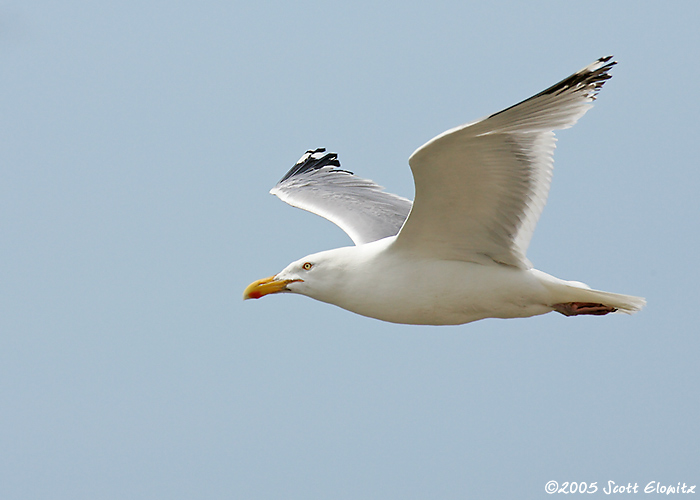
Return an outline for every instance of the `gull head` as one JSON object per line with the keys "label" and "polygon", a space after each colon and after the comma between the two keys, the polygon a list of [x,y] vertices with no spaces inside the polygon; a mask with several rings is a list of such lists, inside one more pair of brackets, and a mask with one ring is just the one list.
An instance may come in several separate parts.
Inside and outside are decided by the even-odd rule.
{"label": "gull head", "polygon": [[284,293],[296,293],[308,296],[318,300],[327,301],[342,288],[345,280],[348,264],[352,262],[351,256],[355,247],[346,247],[312,254],[293,262],[281,271],[275,275],[255,281],[246,287],[243,294],[243,299],[257,299],[269,294]]}

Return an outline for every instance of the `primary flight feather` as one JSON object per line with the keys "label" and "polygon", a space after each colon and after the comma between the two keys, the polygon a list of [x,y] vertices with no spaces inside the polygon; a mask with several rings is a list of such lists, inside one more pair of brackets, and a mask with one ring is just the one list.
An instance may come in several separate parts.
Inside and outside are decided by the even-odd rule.
{"label": "primary flight feather", "polygon": [[244,300],[282,292],[299,293],[366,316],[397,323],[445,325],[465,323],[489,317],[501,318],[528,317],[554,311],[570,316],[582,314],[601,315],[616,312],[635,313],[646,304],[642,298],[594,290],[581,283],[561,280],[533,268],[525,255],[536,224],[546,202],[553,170],[554,130],[571,127],[589,109],[616,62],[609,57],[602,58],[529,99],[483,119],[444,132],[417,149],[408,160],[415,181],[415,201],[388,193],[375,183],[341,169],[336,154],[322,148],[307,151],[271,191],[286,203],[320,215],[338,225],[351,237],[355,246],[320,252],[295,261],[275,276],[251,283],[244,292]]}

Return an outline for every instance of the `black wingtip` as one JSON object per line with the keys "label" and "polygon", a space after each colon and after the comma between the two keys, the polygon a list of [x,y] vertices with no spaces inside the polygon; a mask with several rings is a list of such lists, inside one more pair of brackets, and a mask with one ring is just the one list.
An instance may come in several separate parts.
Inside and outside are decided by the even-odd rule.
{"label": "black wingtip", "polygon": [[596,62],[586,67],[542,92],[541,95],[550,94],[558,94],[567,90],[572,89],[581,88],[593,85],[593,89],[590,96],[593,100],[606,81],[613,76],[609,73],[613,66],[617,64],[617,61],[608,62],[614,57],[610,55],[608,56],[599,58]]}
{"label": "black wingtip", "polygon": [[[320,169],[326,166],[336,167],[340,167],[340,164],[337,153],[331,152],[326,152],[326,148],[318,148],[314,150],[308,150],[285,175],[279,182],[278,184],[287,180],[293,176]],[[337,170],[340,172],[346,172],[352,174],[352,172]]]}
{"label": "black wingtip", "polygon": [[571,89],[577,91],[593,85],[593,89],[588,91],[589,92],[587,96],[594,100],[605,82],[612,77],[609,73],[613,66],[617,64],[617,61],[608,62],[614,57],[610,55],[601,58],[570,76],[539,93],[525,100],[489,116],[489,118],[494,117],[526,102],[540,97],[544,95],[561,93]]}

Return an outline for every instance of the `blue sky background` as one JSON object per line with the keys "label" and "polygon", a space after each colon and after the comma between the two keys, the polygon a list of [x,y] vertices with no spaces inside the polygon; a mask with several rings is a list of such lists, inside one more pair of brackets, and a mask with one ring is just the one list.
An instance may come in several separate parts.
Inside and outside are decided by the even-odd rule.
{"label": "blue sky background", "polygon": [[[0,497],[4,499],[194,499],[388,499],[545,498],[546,481],[626,482],[700,483],[698,265],[700,211],[698,154],[700,7],[697,2],[445,2],[138,2],[0,1],[0,100],[2,136],[0,179]],[[410,198],[414,192],[407,159],[414,149],[442,131],[510,106],[609,53],[620,62],[593,109],[572,129],[560,132],[551,194],[528,255],[542,271],[607,290],[645,296],[650,304],[640,315],[568,318],[554,314],[523,320],[488,320],[457,327],[417,327],[386,324],[301,297],[288,295],[241,302],[242,288],[308,253],[350,244],[346,234],[325,220],[287,206],[266,193],[307,148],[324,147],[339,153],[342,166]]]}

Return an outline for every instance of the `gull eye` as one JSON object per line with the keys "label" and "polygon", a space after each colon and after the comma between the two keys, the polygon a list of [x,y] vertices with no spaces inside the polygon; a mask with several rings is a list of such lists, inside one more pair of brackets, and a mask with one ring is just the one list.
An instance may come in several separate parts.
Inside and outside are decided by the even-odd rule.
{"label": "gull eye", "polygon": [[302,266],[303,269],[308,271],[309,270],[313,267],[313,264],[309,262],[305,262]]}

